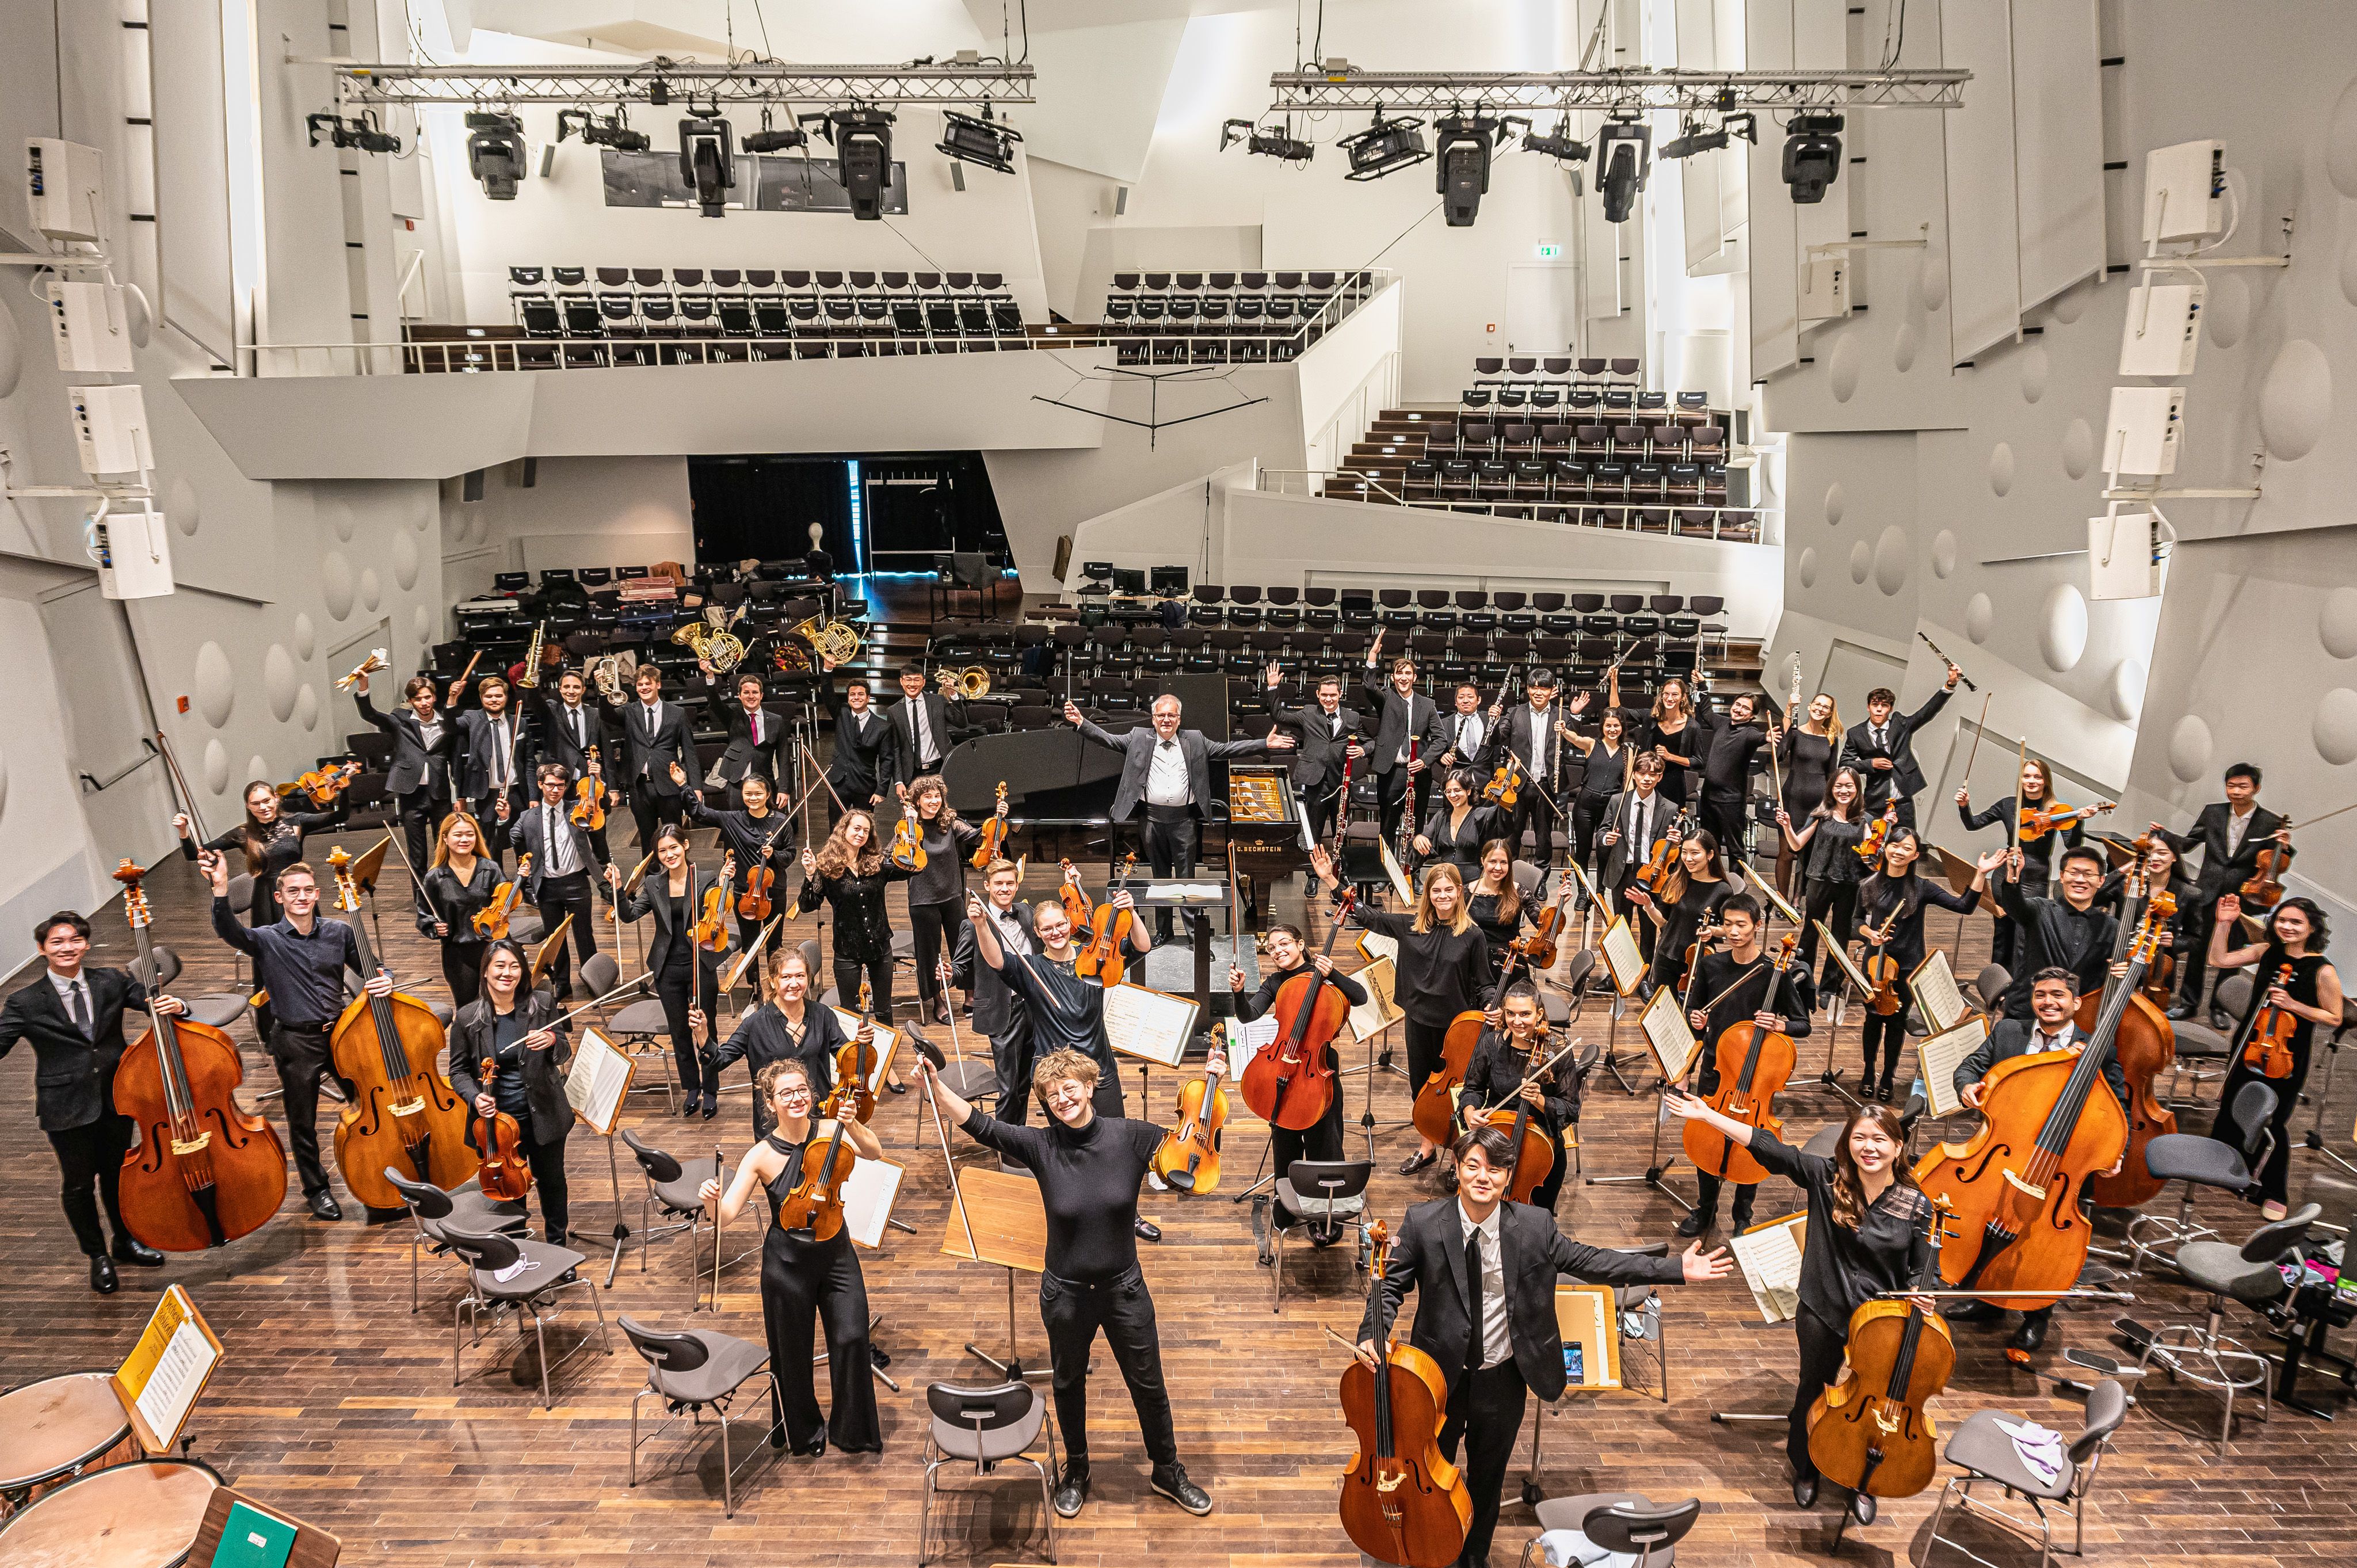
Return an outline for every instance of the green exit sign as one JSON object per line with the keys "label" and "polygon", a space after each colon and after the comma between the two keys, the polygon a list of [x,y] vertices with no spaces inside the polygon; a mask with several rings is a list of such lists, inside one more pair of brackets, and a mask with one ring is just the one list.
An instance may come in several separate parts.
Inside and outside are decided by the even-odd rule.
{"label": "green exit sign", "polygon": [[1560,243],[1547,242],[1540,242],[1535,246],[1536,255],[1541,260],[1559,259],[1564,253],[1564,248]]}

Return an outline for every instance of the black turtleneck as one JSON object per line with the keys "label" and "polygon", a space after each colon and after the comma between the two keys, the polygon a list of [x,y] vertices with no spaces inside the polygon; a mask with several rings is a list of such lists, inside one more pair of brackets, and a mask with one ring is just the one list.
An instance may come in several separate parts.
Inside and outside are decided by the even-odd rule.
{"label": "black turtleneck", "polygon": [[1046,1268],[1050,1274],[1076,1283],[1101,1283],[1118,1279],[1137,1266],[1135,1229],[1140,1187],[1164,1135],[1163,1128],[1140,1121],[1096,1116],[1077,1132],[1052,1118],[1047,1127],[1017,1126],[998,1122],[977,1109],[971,1111],[962,1128],[974,1141],[1029,1168],[1038,1179],[1047,1219]]}

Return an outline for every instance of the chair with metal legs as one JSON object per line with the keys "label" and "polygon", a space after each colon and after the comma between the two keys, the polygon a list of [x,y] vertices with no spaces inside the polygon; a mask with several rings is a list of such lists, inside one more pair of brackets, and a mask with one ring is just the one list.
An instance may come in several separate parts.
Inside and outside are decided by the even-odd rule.
{"label": "chair with metal legs", "polygon": [[[1365,1193],[1373,1168],[1370,1160],[1331,1162],[1296,1160],[1277,1177],[1275,1205],[1295,1214],[1308,1230],[1314,1244],[1331,1247],[1364,1218],[1367,1203]],[[1273,1264],[1272,1314],[1281,1309],[1286,1228],[1275,1225],[1272,1217]],[[1362,1256],[1356,1261],[1361,1269],[1367,1262]]]}
{"label": "chair with metal legs", "polygon": [[[2094,1384],[2086,1401],[2083,1431],[2065,1450],[2060,1470],[2050,1479],[2032,1470],[2021,1457],[2006,1426],[2024,1423],[1992,1409],[1976,1412],[1956,1429],[1945,1446],[1944,1457],[1967,1472],[1948,1481],[1932,1517],[1921,1563],[1928,1568],[1933,1549],[1943,1542],[1979,1564],[1987,1562],[1939,1530],[1951,1506],[2027,1535],[2034,1525],[2041,1546],[2040,1568],[2047,1568],[2054,1554],[2049,1504],[2067,1509],[2074,1530],[2071,1555],[2083,1555],[2084,1503],[2103,1455],[2129,1408],[2125,1390],[2118,1381],[2105,1380]],[[2000,1487],[2029,1503],[2035,1518],[2028,1518],[1974,1496],[1973,1487],[1983,1483]]]}
{"label": "chair with metal legs", "polygon": [[475,1186],[445,1190],[429,1183],[417,1182],[389,1166],[382,1173],[402,1195],[414,1224],[410,1248],[413,1316],[419,1307],[419,1255],[422,1250],[441,1258],[454,1256],[443,1228],[450,1223],[522,1237],[528,1233],[529,1224],[523,1203],[490,1199]]}
{"label": "chair with metal legs", "polygon": [[[618,1133],[640,1167],[645,1181],[640,1233],[642,1242],[683,1230],[691,1231],[692,1253],[700,1259],[700,1239],[708,1211],[698,1194],[704,1182],[718,1178],[725,1187],[733,1174],[724,1160],[692,1159],[683,1162],[665,1151],[649,1144],[626,1127]],[[668,1222],[659,1227],[652,1223],[651,1211],[660,1207]],[[641,1273],[647,1272],[647,1246],[640,1245]],[[690,1309],[701,1299],[701,1283],[693,1282],[695,1292]],[[699,1281],[701,1263],[695,1265]]]}
{"label": "chair with metal legs", "polygon": [[2162,1248],[2182,1249],[2186,1244],[2215,1238],[2219,1233],[2192,1220],[2196,1187],[2212,1187],[2236,1197],[2245,1196],[2258,1187],[2258,1174],[2271,1158],[2276,1138],[2272,1120],[2279,1102],[2276,1090],[2255,1080],[2244,1084],[2226,1112],[2241,1142],[2238,1149],[2202,1134],[2168,1133],[2154,1138],[2146,1146],[2147,1167],[2156,1179],[2186,1183],[2177,1214],[2139,1214],[2131,1220],[2126,1233],[2131,1245],[2131,1273],[2143,1273],[2147,1255],[2158,1255]]}
{"label": "chair with metal legs", "polygon": [[[476,1343],[481,1339],[479,1314],[511,1307],[518,1313],[520,1343],[522,1316],[529,1313],[535,1344],[544,1408],[553,1408],[544,1327],[554,1314],[558,1293],[575,1289],[587,1289],[597,1320],[599,1347],[609,1356],[612,1349],[596,1283],[577,1273],[585,1255],[564,1248],[492,1231],[445,1224],[446,1242],[469,1264],[469,1291],[454,1308],[453,1386],[463,1381],[461,1317],[475,1329]],[[565,1359],[588,1346],[587,1337]]]}
{"label": "chair with metal legs", "polygon": [[1530,1568],[1544,1534],[1559,1530],[1575,1532],[1602,1552],[1635,1558],[1635,1568],[1674,1568],[1676,1543],[1691,1531],[1700,1514],[1698,1498],[1670,1505],[1657,1505],[1640,1494],[1590,1494],[1540,1501],[1534,1506],[1542,1534],[1524,1542],[1521,1568]]}
{"label": "chair with metal legs", "polygon": [[2221,1332],[2228,1299],[2256,1309],[2280,1300],[2290,1291],[2278,1265],[2295,1253],[2320,1216],[2320,1206],[2309,1203],[2287,1218],[2261,1227],[2239,1246],[2222,1240],[2190,1240],[2179,1249],[2175,1266],[2190,1283],[2209,1294],[2204,1321],[2161,1325],[2146,1343],[2135,1376],[2146,1376],[2156,1363],[2172,1378],[2223,1392],[2223,1407],[2218,1454],[2224,1457],[2232,1435],[2235,1393],[2255,1389],[2259,1399],[2259,1420],[2269,1419],[2269,1388],[2276,1364],[2266,1357],[2241,1348],[2241,1342]]}
{"label": "chair with metal legs", "polygon": [[736,1470],[758,1456],[759,1448],[741,1464],[731,1459],[728,1408],[745,1384],[758,1378],[768,1381],[771,1397],[770,1447],[783,1445],[782,1422],[777,1413],[775,1376],[765,1347],[712,1330],[659,1330],[622,1315],[617,1321],[634,1348],[649,1365],[647,1382],[632,1397],[629,1485],[636,1486],[640,1402],[651,1394],[663,1401],[672,1415],[662,1424],[668,1426],[684,1411],[695,1425],[707,1407],[715,1412],[719,1426],[725,1517],[733,1517],[733,1479]]}
{"label": "chair with metal legs", "polygon": [[[1052,1503],[1052,1477],[1057,1468],[1054,1433],[1048,1402],[1028,1382],[1018,1380],[985,1388],[934,1383],[926,1389],[929,1421],[919,1563],[929,1563],[936,1554],[932,1530],[932,1506],[937,1491],[937,1471],[952,1461],[972,1462],[974,1477],[988,1477],[1000,1463],[1030,1463],[1039,1476],[1048,1563],[1055,1563],[1055,1514]],[[1044,1465],[1028,1452],[1044,1436],[1049,1456]]]}

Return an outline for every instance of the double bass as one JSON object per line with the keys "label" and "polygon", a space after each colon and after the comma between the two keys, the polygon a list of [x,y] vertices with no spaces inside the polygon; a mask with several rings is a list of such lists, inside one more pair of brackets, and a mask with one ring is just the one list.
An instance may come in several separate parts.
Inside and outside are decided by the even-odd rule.
{"label": "double bass", "polygon": [[[1788,1035],[1765,1029],[1749,1017],[1725,1029],[1713,1047],[1717,1089],[1706,1102],[1721,1114],[1781,1137],[1783,1123],[1772,1114],[1774,1096],[1785,1086],[1796,1063],[1796,1047]],[[1685,1123],[1682,1144],[1697,1169],[1739,1186],[1763,1181],[1768,1173],[1749,1150],[1699,1117]],[[1772,1004],[1797,945],[1797,937],[1788,932],[1781,940],[1777,955],[1769,967],[1769,983],[1761,1010]],[[1735,983],[1742,984],[1751,977],[1748,974]]]}
{"label": "double bass", "polygon": [[[2167,1184],[2150,1174],[2145,1153],[2152,1138],[2177,1132],[2176,1113],[2161,1101],[2153,1087],[2158,1075],[2169,1070],[2174,1060],[2174,1033],[2162,1002],[2154,999],[2149,984],[2134,993],[2122,1015],[2114,1046],[2127,1089],[2128,1146],[2125,1163],[2117,1175],[2097,1175],[2087,1184],[2091,1198],[2101,1207],[2136,1208],[2159,1194]],[[2104,993],[2091,993],[2081,1000],[2075,1023],[2083,1031],[2092,1034],[2100,1015]],[[2153,895],[2149,907],[2163,927],[2176,910],[2176,897],[2164,889]]]}
{"label": "double bass", "polygon": [[[1239,1088],[1249,1109],[1273,1126],[1303,1132],[1324,1118],[1336,1092],[1334,1074],[1327,1060],[1327,1047],[1348,1020],[1350,1007],[1340,990],[1327,987],[1324,975],[1314,962],[1281,983],[1270,1013],[1278,1024],[1277,1038],[1256,1052],[1239,1076]],[[1355,901],[1355,893],[1346,885],[1337,895],[1337,905],[1321,954],[1329,957],[1336,939]]]}
{"label": "double bass", "polygon": [[[1938,1315],[1928,1316],[1906,1300],[1873,1299],[1861,1304],[1848,1322],[1846,1365],[1842,1379],[1820,1393],[1806,1415],[1809,1460],[1827,1481],[1877,1498],[1919,1495],[1935,1478],[1939,1461],[1938,1433],[1926,1410],[1929,1401],[1944,1391],[1956,1359],[1951,1331]],[[1926,1276],[1936,1279],[1943,1215],[1935,1208],[1931,1222],[1932,1252]]]}
{"label": "double bass", "polygon": [[[284,1150],[267,1121],[241,1108],[233,1093],[244,1077],[238,1046],[225,1032],[188,1018],[156,1013],[150,1032],[124,1052],[116,1069],[113,1090],[115,1112],[139,1124],[139,1144],[124,1154],[119,1176],[119,1199],[124,1225],[137,1240],[164,1251],[196,1251],[225,1244],[262,1227],[278,1211],[286,1192],[287,1177]],[[159,975],[151,938],[152,917],[136,865],[125,858],[113,875],[124,886],[124,910],[148,975]]]}
{"label": "double bass", "polygon": [[1354,1359],[1341,1375],[1340,1407],[1358,1441],[1358,1455],[1341,1482],[1338,1510],[1347,1535],[1364,1554],[1397,1568],[1447,1568],[1461,1556],[1472,1517],[1471,1499],[1459,1470],[1438,1451],[1437,1436],[1448,1405],[1447,1378],[1431,1358],[1412,1345],[1394,1346],[1382,1288],[1390,1249],[1386,1225],[1377,1220],[1367,1232],[1372,1258],[1369,1284],[1380,1369]]}
{"label": "double bass", "polygon": [[[449,1189],[475,1176],[477,1162],[465,1139],[469,1111],[436,1065],[447,1043],[444,1028],[425,1004],[397,991],[382,998],[364,993],[347,1006],[331,1031],[329,1051],[338,1074],[354,1088],[351,1101],[341,1111],[334,1137],[336,1157],[349,1190],[371,1209],[399,1210],[404,1198],[382,1173],[389,1166],[414,1180]],[[339,846],[328,855],[336,886],[335,909],[352,918],[345,922],[354,933],[364,974],[387,973],[373,954],[360,912],[360,897],[348,853]]]}

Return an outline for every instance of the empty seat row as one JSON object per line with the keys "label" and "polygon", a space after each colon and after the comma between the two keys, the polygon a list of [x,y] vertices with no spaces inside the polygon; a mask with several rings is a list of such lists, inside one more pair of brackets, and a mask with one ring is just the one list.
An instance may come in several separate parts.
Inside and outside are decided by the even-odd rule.
{"label": "empty seat row", "polygon": [[1333,271],[1295,271],[1174,272],[1117,272],[1112,275],[1111,287],[1114,293],[1223,294],[1272,292],[1329,295],[1342,287],[1365,288],[1371,282],[1368,274]]}
{"label": "empty seat row", "polygon": [[799,270],[533,266],[510,266],[511,285],[517,288],[598,286],[612,289],[627,287],[650,291],[726,291],[738,290],[900,295],[992,293],[1005,288],[1005,275],[993,273],[862,272]]}
{"label": "empty seat row", "polygon": [[1502,373],[1518,379],[1542,375],[1557,380],[1573,375],[1585,381],[1599,381],[1607,378],[1631,382],[1641,374],[1641,363],[1638,359],[1556,356],[1510,356],[1506,357],[1477,357],[1474,361],[1476,378],[1497,378]]}
{"label": "empty seat row", "polygon": [[1425,455],[1511,456],[1566,453],[1596,458],[1615,457],[1629,461],[1688,458],[1706,462],[1724,457],[1727,435],[1723,425],[1629,422],[1604,424],[1466,419],[1450,427],[1437,423],[1425,432]]}

